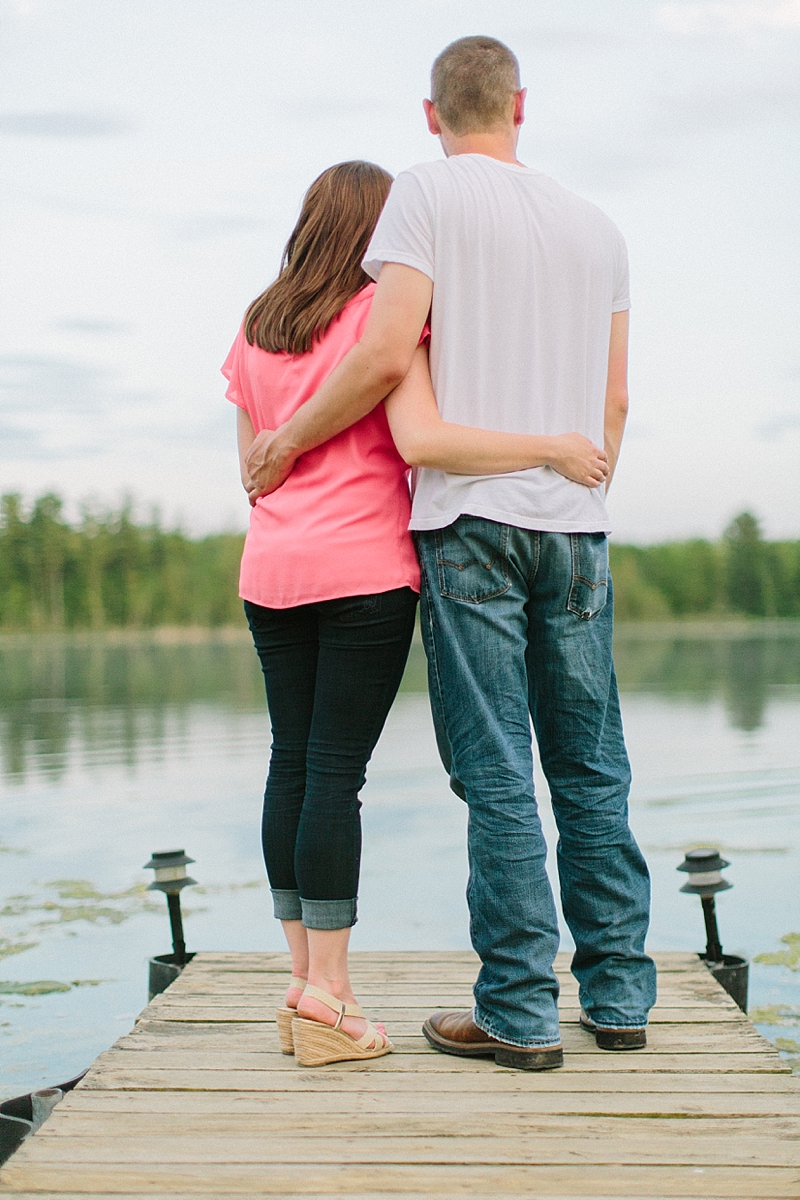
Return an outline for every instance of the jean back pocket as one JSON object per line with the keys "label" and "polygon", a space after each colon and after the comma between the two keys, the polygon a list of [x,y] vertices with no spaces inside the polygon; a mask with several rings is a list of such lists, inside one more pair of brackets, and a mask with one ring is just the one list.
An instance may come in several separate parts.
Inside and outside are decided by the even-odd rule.
{"label": "jean back pocket", "polygon": [[508,564],[509,527],[483,518],[462,515],[452,525],[436,531],[436,554],[438,578],[441,595],[446,598],[478,604],[505,593],[510,587]]}
{"label": "jean back pocket", "polygon": [[598,615],[607,604],[609,579],[608,560],[608,539],[604,533],[570,534],[572,565],[572,580],[567,605],[567,610],[585,621]]}

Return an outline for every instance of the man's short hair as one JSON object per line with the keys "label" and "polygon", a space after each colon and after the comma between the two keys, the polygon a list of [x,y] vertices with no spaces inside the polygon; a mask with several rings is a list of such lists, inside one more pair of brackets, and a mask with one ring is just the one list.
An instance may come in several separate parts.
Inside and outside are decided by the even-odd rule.
{"label": "man's short hair", "polygon": [[520,90],[519,64],[511,50],[497,39],[484,36],[471,36],[454,41],[440,53],[433,64],[431,76],[432,101],[443,124],[455,135],[492,130],[508,121],[512,97]]}

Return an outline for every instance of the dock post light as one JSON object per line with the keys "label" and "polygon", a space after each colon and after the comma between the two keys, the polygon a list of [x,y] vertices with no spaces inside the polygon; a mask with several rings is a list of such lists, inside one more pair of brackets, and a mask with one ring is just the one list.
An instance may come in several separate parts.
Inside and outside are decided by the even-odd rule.
{"label": "dock post light", "polygon": [[153,869],[156,877],[146,890],[160,890],[166,894],[172,937],[173,951],[172,955],[160,955],[150,960],[149,987],[150,998],[164,990],[180,973],[194,955],[186,952],[179,892],[186,886],[195,885],[197,881],[187,875],[186,866],[196,860],[186,856],[184,849],[176,850],[154,852],[144,869]]}
{"label": "dock post light", "polygon": [[719,850],[711,848],[700,848],[687,851],[683,861],[676,869],[688,874],[688,878],[681,888],[680,892],[699,895],[702,905],[706,935],[706,951],[699,956],[718,981],[732,997],[743,1011],[747,1012],[747,1002],[749,963],[745,959],[723,953],[718,927],[715,902],[715,895],[719,892],[730,889],[733,885],[722,876],[722,870],[731,864],[720,856]]}
{"label": "dock post light", "polygon": [[695,849],[686,852],[684,862],[676,869],[688,873],[689,877],[679,891],[686,893],[696,894],[701,897],[707,940],[705,958],[708,963],[719,963],[724,959],[718,929],[714,897],[717,892],[731,888],[732,884],[723,878],[721,872],[731,864],[721,857],[717,849]]}

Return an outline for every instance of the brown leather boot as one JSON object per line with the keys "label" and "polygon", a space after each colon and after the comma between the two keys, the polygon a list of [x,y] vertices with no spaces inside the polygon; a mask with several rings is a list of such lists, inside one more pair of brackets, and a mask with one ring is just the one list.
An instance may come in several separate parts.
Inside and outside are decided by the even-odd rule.
{"label": "brown leather boot", "polygon": [[621,1051],[644,1048],[647,1044],[646,1027],[609,1028],[599,1027],[582,1008],[580,1014],[580,1024],[582,1028],[595,1035],[596,1042],[599,1048],[604,1050]]}
{"label": "brown leather boot", "polygon": [[472,1057],[493,1057],[498,1065],[532,1071],[554,1069],[563,1065],[563,1049],[561,1044],[539,1048],[524,1048],[500,1041],[486,1034],[475,1025],[471,1011],[448,1010],[435,1013],[423,1023],[423,1034],[434,1049],[454,1055]]}

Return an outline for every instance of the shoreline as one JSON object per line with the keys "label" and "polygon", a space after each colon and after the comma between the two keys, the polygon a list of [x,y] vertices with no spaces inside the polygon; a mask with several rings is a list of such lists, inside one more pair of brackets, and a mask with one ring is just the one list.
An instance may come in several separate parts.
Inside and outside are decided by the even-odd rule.
{"label": "shoreline", "polygon": [[[250,632],[246,625],[213,627],[201,626],[163,626],[148,628],[111,628],[94,630],[82,629],[27,631],[0,631],[0,649],[26,646],[32,643],[57,645],[67,644],[77,647],[102,644],[123,646],[152,645],[164,646],[217,643],[228,644],[251,643]],[[618,620],[615,625],[615,639],[622,641],[678,639],[683,640],[733,640],[789,638],[800,637],[800,618],[703,617],[699,618],[672,618],[653,621]],[[413,640],[420,641],[418,626]]]}
{"label": "shoreline", "polygon": [[615,639],[624,641],[673,639],[684,640],[726,640],[771,639],[785,637],[800,638],[800,619],[789,618],[705,617],[701,618],[674,618],[652,621],[619,620],[615,624]]}
{"label": "shoreline", "polygon": [[50,630],[34,631],[0,631],[0,648],[29,645],[33,642],[40,644],[83,646],[95,645],[100,642],[121,646],[154,645],[169,646],[183,644],[204,644],[217,641],[225,644],[252,643],[249,628],[245,625],[212,627],[202,626],[162,626],[140,629],[123,628]]}

